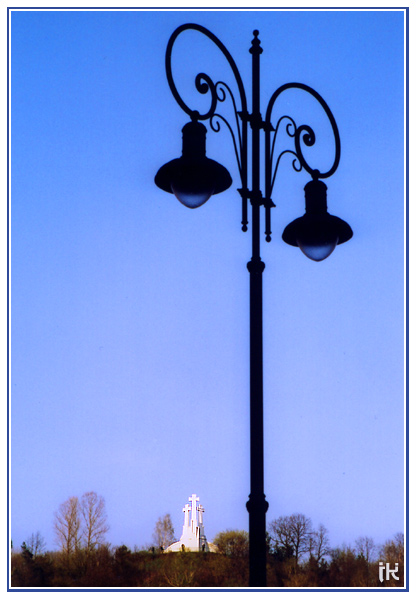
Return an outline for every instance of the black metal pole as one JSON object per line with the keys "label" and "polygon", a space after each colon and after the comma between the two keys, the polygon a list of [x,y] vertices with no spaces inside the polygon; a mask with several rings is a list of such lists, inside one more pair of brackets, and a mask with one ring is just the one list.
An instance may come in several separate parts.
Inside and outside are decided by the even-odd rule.
{"label": "black metal pole", "polygon": [[[241,77],[233,58],[220,40],[203,26],[195,24],[184,24],[174,31],[168,43],[165,62],[168,82],[173,95],[180,106],[190,117],[193,122],[208,120],[213,130],[220,131],[220,122],[215,121],[219,117],[227,126],[232,136],[242,183],[239,191],[242,197],[242,230],[247,232],[247,200],[250,199],[252,208],[252,257],[247,265],[250,275],[250,492],[247,507],[249,514],[249,583],[251,587],[266,587],[266,514],[268,507],[264,492],[263,390],[262,274],[265,266],[260,257],[260,207],[265,206],[266,241],[271,241],[270,210],[273,205],[271,195],[280,159],[285,153],[294,155],[293,167],[297,172],[304,168],[316,182],[332,175],[338,167],[340,156],[340,138],[334,117],[323,98],[309,86],[299,83],[288,83],[277,88],[270,99],[263,121],[260,111],[260,55],[262,51],[258,37],[259,33],[256,29],[250,50],[252,57],[252,113],[248,115],[246,95]],[[222,81],[215,83],[207,74],[198,73],[195,84],[198,92],[205,94],[209,91],[211,95],[210,107],[204,115],[192,109],[184,102],[175,85],[171,67],[171,57],[173,45],[179,34],[187,30],[196,30],[207,36],[218,48],[227,60],[234,74],[241,102],[241,111],[238,112],[232,90]],[[293,119],[287,115],[280,117],[275,128],[271,124],[272,111],[280,93],[290,89],[299,89],[313,96],[320,104],[330,121],[335,139],[335,161],[328,171],[321,172],[310,166],[303,154],[303,146],[313,146],[315,142],[314,130],[308,124],[297,127]],[[287,119],[286,133],[294,139],[295,150],[283,150],[273,164],[275,142],[280,123]],[[231,98],[238,127],[238,140],[234,135],[232,127],[224,117],[216,112],[218,102],[223,102],[228,94]],[[182,160],[176,159],[161,167],[155,178],[156,184],[165,191],[172,192],[172,164]],[[326,218],[332,218],[333,229],[337,234],[338,243],[343,243],[352,237],[352,231],[346,223],[326,213]],[[260,130],[265,129],[265,199],[260,189]],[[252,190],[248,190],[248,166],[247,127],[249,122],[252,130]],[[229,186],[222,183],[221,189],[212,193],[219,193]],[[283,240],[294,246],[292,237]],[[271,150],[270,132],[274,132]],[[305,218],[305,216],[294,221],[290,226]],[[240,136],[239,117],[242,125]],[[314,260],[322,260],[313,256],[309,256]],[[194,207],[182,200],[187,206]]]}
{"label": "black metal pole", "polygon": [[264,492],[264,453],[263,430],[263,343],[262,320],[262,274],[265,266],[260,257],[260,207],[262,203],[262,195],[260,189],[260,130],[262,126],[262,118],[259,110],[260,102],[260,55],[262,51],[258,37],[258,31],[255,30],[251,48],[252,60],[252,112],[250,119],[252,130],[252,189],[251,193],[252,215],[252,257],[247,266],[250,274],[250,493],[247,507],[249,514],[249,587],[266,587],[266,512],[268,507]]}

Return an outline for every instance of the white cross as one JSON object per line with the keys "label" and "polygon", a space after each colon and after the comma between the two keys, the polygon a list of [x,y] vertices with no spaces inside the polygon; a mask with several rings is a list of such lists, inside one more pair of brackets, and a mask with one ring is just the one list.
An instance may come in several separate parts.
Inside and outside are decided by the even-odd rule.
{"label": "white cross", "polygon": [[203,520],[203,512],[205,512],[205,510],[202,505],[199,505],[198,509],[197,509],[199,513],[199,522],[202,526]]}
{"label": "white cross", "polygon": [[185,513],[184,526],[189,527],[189,513],[191,509],[190,505],[188,503],[184,506],[183,511]]}
{"label": "white cross", "polygon": [[190,496],[188,500],[192,502],[191,517],[192,527],[196,527],[197,523],[196,524],[197,516],[197,509],[196,504],[200,499],[195,495],[197,494],[192,494],[191,498]]}

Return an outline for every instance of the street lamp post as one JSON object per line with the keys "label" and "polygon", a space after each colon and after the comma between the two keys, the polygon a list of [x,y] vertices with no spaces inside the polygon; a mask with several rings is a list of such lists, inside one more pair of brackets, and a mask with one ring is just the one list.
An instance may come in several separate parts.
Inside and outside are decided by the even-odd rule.
{"label": "street lamp post", "polygon": [[[267,242],[271,241],[271,208],[275,207],[271,197],[280,161],[285,154],[291,154],[293,167],[297,171],[306,170],[313,178],[305,187],[306,213],[285,227],[282,237],[286,243],[299,247],[311,260],[320,261],[328,257],[337,245],[348,241],[353,235],[350,225],[327,212],[326,187],[322,180],[331,176],[337,169],[340,158],[340,139],[335,119],[323,98],[309,86],[298,83],[288,83],[278,88],[271,97],[263,120],[260,110],[260,57],[262,50],[256,29],[249,52],[252,56],[252,112],[248,112],[246,95],[240,74],[232,57],[220,40],[205,27],[195,24],[184,24],[174,31],[168,43],[165,63],[168,82],[175,99],[192,120],[183,127],[183,149],[181,157],[173,160],[161,167],[155,177],[155,184],[163,190],[174,194],[186,207],[195,208],[205,203],[212,194],[220,193],[230,187],[232,180],[227,170],[220,164],[206,157],[205,150],[206,127],[200,121],[207,121],[213,131],[219,131],[221,124],[225,124],[231,135],[242,185],[238,189],[242,202],[242,231],[248,230],[248,200],[251,206],[252,256],[247,265],[250,276],[250,495],[246,506],[249,513],[249,586],[254,587],[266,587],[266,514],[268,507],[264,492],[263,391],[262,288],[262,275],[265,267],[260,254],[260,226],[261,206],[265,212],[265,233]],[[198,31],[208,37],[222,52],[231,67],[239,93],[240,111],[230,87],[223,81],[214,82],[206,73],[196,75],[195,86],[200,94],[210,94],[210,107],[204,115],[192,109],[183,101],[174,83],[171,66],[172,48],[177,37],[186,30]],[[311,167],[303,154],[302,145],[311,146],[315,145],[315,133],[309,125],[298,126],[288,114],[281,116],[274,127],[271,118],[275,102],[282,93],[290,89],[299,89],[313,96],[325,111],[332,127],[335,143],[335,157],[332,167],[325,173]],[[275,158],[275,152],[278,130],[285,123],[286,134],[294,140],[294,149],[285,149]],[[231,99],[235,121],[234,126],[217,111],[218,104],[227,99]],[[261,131],[264,135],[265,185],[262,194],[260,178],[261,152]],[[248,160],[249,148],[251,151],[250,190]],[[251,127],[251,140],[247,134]]]}

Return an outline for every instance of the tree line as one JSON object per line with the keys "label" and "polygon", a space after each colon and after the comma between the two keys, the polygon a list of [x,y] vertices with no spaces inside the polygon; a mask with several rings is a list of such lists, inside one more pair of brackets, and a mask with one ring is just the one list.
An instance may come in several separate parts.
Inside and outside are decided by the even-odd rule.
{"label": "tree line", "polygon": [[[175,539],[170,514],[159,518],[155,525],[152,545],[131,549],[126,546],[111,547],[105,537],[109,529],[104,499],[94,492],[88,492],[79,499],[74,496],[62,503],[54,515],[54,528],[57,551],[47,551],[44,540],[40,533],[33,534],[21,545],[20,552],[11,552],[11,587],[248,587],[248,576],[249,537],[246,531],[229,530],[218,533],[212,542],[217,546],[217,553],[163,552]],[[321,524],[314,530],[311,520],[304,515],[297,513],[270,521],[267,533],[267,579],[269,587],[403,587],[404,575],[404,535],[398,534],[381,546],[377,546],[371,537],[359,537],[353,546],[331,547],[327,529]]]}

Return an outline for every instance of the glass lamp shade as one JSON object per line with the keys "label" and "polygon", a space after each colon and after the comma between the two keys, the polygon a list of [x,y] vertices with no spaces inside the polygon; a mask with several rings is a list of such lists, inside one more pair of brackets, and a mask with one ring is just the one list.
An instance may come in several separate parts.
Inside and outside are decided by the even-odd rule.
{"label": "glass lamp shade", "polygon": [[317,262],[325,259],[333,252],[339,240],[337,229],[333,225],[330,215],[326,213],[325,217],[329,217],[329,219],[325,218],[319,219],[310,218],[307,216],[302,217],[291,224],[295,224],[294,232],[296,243],[305,255],[309,258]]}
{"label": "glass lamp shade", "polygon": [[205,152],[205,140],[206,130],[205,126],[197,122],[190,122],[183,129],[183,149],[182,156],[167,163],[159,169],[155,177],[155,184],[163,190],[174,194],[181,203],[190,208],[197,208],[206,202],[211,195],[219,193],[229,188],[232,183],[232,179],[227,169],[215,161],[206,157]]}
{"label": "glass lamp shade", "polygon": [[165,191],[174,194],[181,203],[190,208],[196,208],[202,205],[209,199],[211,195],[219,193],[229,188],[232,183],[231,177],[227,170],[221,165],[215,161],[204,157],[200,160],[191,160],[181,157],[166,164],[159,170],[155,178],[156,185]]}
{"label": "glass lamp shade", "polygon": [[322,261],[330,255],[338,244],[344,243],[352,237],[353,233],[349,225],[341,219],[327,213],[326,192],[327,188],[323,182],[314,180],[306,185],[306,211],[305,215],[295,220],[286,227],[282,236],[283,240],[290,245],[299,247],[308,258],[317,262]]}
{"label": "glass lamp shade", "polygon": [[178,200],[184,205],[190,208],[196,208],[204,204],[214,192],[214,181],[207,171],[199,165],[195,166],[189,165],[181,166],[173,175],[171,186],[172,191]]}

